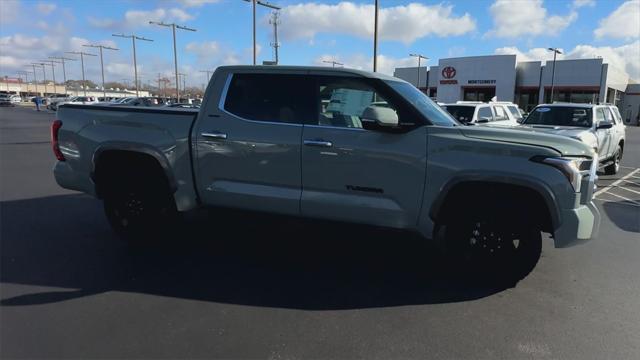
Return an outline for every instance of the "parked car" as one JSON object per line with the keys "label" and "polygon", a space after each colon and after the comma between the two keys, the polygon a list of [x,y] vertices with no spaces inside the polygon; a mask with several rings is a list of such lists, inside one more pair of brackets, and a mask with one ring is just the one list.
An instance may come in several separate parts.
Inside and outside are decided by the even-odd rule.
{"label": "parked car", "polygon": [[[180,213],[203,206],[240,208],[274,213],[375,225],[414,231],[464,259],[480,264],[473,271],[499,267],[502,275],[522,278],[536,265],[541,249],[541,230],[552,234],[556,248],[591,238],[599,225],[599,213],[592,201],[596,171],[595,155],[589,146],[566,137],[491,127],[463,126],[421,92],[405,81],[378,73],[321,67],[223,66],[215,70],[200,110],[103,106],[61,105],[52,127],[53,148],[57,161],[53,171],[58,185],[91,194],[103,200],[107,218],[117,235],[134,242],[157,235],[170,234]],[[330,99],[331,109],[320,105]]]}
{"label": "parked car", "polygon": [[20,96],[16,94],[0,94],[0,106],[15,106],[15,104],[20,103],[22,100]]}
{"label": "parked car", "polygon": [[458,101],[452,104],[445,104],[441,106],[450,113],[455,118],[460,122],[466,125],[476,125],[481,124],[505,126],[517,126],[522,117],[516,105],[512,103],[502,102],[491,102],[487,103],[483,102]]}
{"label": "parked car", "polygon": [[199,109],[201,105],[197,104],[181,103],[176,103],[174,104],[167,104],[162,107],[171,108],[184,108]]}
{"label": "parked car", "polygon": [[153,97],[132,97],[127,99],[120,102],[111,104],[113,106],[142,106],[146,107],[155,106],[161,106],[161,100],[157,98]]}
{"label": "parked car", "polygon": [[63,95],[65,96],[59,96],[51,97],[46,107],[51,110],[55,111],[59,102],[69,101],[72,97],[68,95]]}
{"label": "parked car", "polygon": [[608,104],[599,105],[595,104],[556,103],[552,104],[544,104],[536,106],[521,124],[536,131],[555,134],[572,138],[580,141],[588,145],[598,154],[599,162],[599,167],[604,169],[604,173],[608,175],[616,174],[619,170],[625,146],[626,129],[619,111],[616,106]]}

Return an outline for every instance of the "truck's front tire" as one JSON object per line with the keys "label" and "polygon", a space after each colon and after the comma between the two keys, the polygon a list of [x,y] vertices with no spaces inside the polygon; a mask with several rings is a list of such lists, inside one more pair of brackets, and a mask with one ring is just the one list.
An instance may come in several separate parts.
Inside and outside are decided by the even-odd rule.
{"label": "truck's front tire", "polygon": [[146,243],[153,242],[170,234],[177,224],[179,216],[172,195],[164,186],[157,184],[145,184],[136,178],[129,181],[123,181],[110,188],[104,198],[104,208],[108,221],[115,232],[123,239],[132,243]]}
{"label": "truck's front tire", "polygon": [[530,224],[515,222],[511,219],[498,217],[487,214],[481,215],[466,215],[455,223],[448,225],[446,232],[447,249],[457,265],[471,276],[481,276],[491,280],[502,280],[514,283],[526,277],[535,267],[540,257],[541,251],[541,232],[538,226]]}

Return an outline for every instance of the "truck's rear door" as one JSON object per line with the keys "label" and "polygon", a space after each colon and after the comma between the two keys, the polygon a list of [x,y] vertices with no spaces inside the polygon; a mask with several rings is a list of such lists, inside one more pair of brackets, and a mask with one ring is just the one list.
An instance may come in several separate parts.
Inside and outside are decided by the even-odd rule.
{"label": "truck's rear door", "polygon": [[211,85],[221,89],[220,101],[208,101],[194,132],[197,153],[196,176],[199,193],[203,202],[208,205],[243,208],[298,215],[301,189],[301,146],[302,124],[311,112],[308,79],[300,74],[278,74],[236,73],[217,77],[215,81],[220,83]]}

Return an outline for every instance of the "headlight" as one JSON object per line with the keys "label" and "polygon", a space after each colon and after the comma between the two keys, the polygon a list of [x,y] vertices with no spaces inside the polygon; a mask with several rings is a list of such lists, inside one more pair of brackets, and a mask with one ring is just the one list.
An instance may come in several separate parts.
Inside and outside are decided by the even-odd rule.
{"label": "headlight", "polygon": [[531,159],[532,161],[552,166],[560,171],[567,179],[572,186],[575,192],[580,192],[581,188],[581,183],[584,176],[588,176],[592,170],[592,166],[594,163],[594,159],[581,157],[542,157],[536,156]]}

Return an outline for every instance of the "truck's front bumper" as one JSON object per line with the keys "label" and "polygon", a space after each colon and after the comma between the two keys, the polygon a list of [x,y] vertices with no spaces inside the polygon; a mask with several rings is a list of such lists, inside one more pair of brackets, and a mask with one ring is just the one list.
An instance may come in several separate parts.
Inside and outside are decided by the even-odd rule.
{"label": "truck's front bumper", "polygon": [[561,214],[561,226],[554,231],[554,241],[555,247],[570,247],[587,241],[594,238],[598,235],[601,217],[600,212],[593,202],[589,202],[585,205],[582,205],[574,209],[563,210]]}

